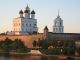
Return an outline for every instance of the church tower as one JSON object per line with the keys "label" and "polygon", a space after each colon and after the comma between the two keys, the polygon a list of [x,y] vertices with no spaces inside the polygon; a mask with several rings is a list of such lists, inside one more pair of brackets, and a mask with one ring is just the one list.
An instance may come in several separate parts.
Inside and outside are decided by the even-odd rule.
{"label": "church tower", "polygon": [[64,33],[64,30],[63,21],[60,17],[59,15],[59,11],[58,10],[58,15],[56,19],[54,20],[53,33]]}

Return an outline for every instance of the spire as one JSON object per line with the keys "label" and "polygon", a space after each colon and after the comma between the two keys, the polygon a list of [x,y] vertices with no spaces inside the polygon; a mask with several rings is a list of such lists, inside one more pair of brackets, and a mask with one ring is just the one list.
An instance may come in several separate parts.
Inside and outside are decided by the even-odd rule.
{"label": "spire", "polygon": [[58,17],[59,15],[59,9],[58,11]]}
{"label": "spire", "polygon": [[58,19],[60,17],[59,14],[59,8],[58,11],[58,17],[57,15]]}

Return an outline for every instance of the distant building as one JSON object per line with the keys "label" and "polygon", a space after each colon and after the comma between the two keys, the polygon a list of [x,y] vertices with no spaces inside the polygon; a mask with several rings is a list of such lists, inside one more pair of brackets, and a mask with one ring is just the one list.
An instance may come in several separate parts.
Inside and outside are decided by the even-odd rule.
{"label": "distant building", "polygon": [[54,21],[53,29],[53,33],[64,33],[64,30],[63,21],[60,17],[59,15],[59,11],[58,10],[58,15],[56,19]]}
{"label": "distant building", "polygon": [[37,23],[37,19],[35,19],[35,11],[33,9],[31,12],[29,6],[27,6],[24,11],[24,13],[21,9],[19,12],[19,17],[15,18],[14,17],[13,24],[13,31],[14,33],[19,35],[20,34],[31,34],[39,32],[38,31]]}

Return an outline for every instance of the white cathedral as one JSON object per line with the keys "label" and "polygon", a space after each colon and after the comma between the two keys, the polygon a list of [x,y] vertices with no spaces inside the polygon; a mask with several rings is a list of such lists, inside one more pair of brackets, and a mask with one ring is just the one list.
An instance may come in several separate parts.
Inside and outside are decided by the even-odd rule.
{"label": "white cathedral", "polygon": [[37,33],[38,31],[37,23],[37,19],[35,19],[35,11],[34,10],[30,11],[30,9],[28,5],[27,6],[24,11],[20,10],[19,13],[19,17],[15,18],[14,17],[13,24],[13,30],[14,34],[19,34],[17,35],[22,34],[28,34]]}

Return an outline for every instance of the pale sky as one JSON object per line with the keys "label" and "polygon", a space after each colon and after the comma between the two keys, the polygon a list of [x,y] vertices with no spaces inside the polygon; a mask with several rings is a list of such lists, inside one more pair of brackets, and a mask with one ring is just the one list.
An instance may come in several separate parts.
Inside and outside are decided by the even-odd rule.
{"label": "pale sky", "polygon": [[12,29],[12,24],[13,18],[17,16],[20,10],[22,9],[24,10],[27,5],[27,3],[30,7],[32,11],[34,9],[36,12],[36,17],[38,24],[39,32],[43,32],[44,27],[47,25],[49,29],[50,32],[54,31],[53,30],[53,26],[54,22],[53,22],[56,17],[57,17],[58,13],[58,9],[59,9],[59,13],[61,18],[62,18],[64,23],[63,22],[64,26],[64,32],[67,33],[80,33],[80,0],[0,0],[0,33],[3,32],[7,31],[11,31]]}

